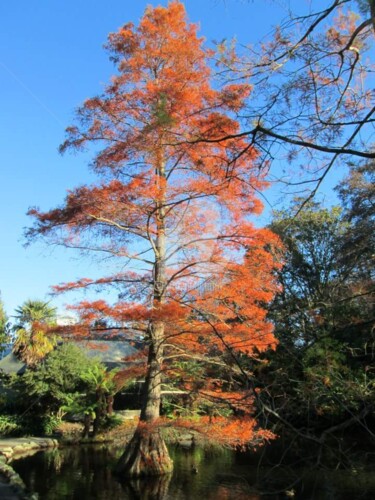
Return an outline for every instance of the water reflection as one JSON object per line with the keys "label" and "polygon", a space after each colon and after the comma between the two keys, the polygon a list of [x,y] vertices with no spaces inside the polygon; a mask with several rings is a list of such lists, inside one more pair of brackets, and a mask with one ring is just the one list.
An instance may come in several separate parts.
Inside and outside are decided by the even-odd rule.
{"label": "water reflection", "polygon": [[296,500],[347,500],[360,499],[367,500],[375,498],[375,479],[371,473],[326,470],[314,471],[307,468],[269,467],[259,467],[253,456],[235,453],[228,450],[204,450],[197,447],[191,450],[176,448],[170,450],[175,465],[173,475],[139,480],[128,480],[121,483],[113,476],[112,469],[123,449],[103,445],[99,446],[72,447],[56,450],[50,450],[17,460],[12,464],[24,480],[30,490],[38,493],[39,500],[120,500],[124,499],[137,500],[279,500],[288,498],[288,492]]}
{"label": "water reflection", "polygon": [[119,481],[112,475],[112,469],[122,450],[111,447],[84,446],[50,450],[14,461],[13,466],[24,480],[30,491],[37,492],[39,500],[90,500],[95,499],[106,500],[110,499],[153,500],[195,500],[203,497],[207,500],[215,499],[242,500],[261,500],[261,496],[251,493],[248,482],[245,477],[234,473],[234,454],[228,450],[214,451],[205,451],[199,448],[192,450],[172,449],[171,454],[174,461],[174,473],[158,478]]}
{"label": "water reflection", "polygon": [[121,483],[125,494],[125,498],[130,498],[136,500],[163,500],[167,498],[170,484],[172,478],[172,473],[161,477],[151,477],[146,479],[130,480]]}

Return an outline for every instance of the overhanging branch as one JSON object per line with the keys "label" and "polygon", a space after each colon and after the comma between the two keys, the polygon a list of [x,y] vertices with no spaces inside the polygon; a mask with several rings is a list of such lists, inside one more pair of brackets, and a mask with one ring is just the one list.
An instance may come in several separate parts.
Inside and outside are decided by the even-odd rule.
{"label": "overhanging branch", "polygon": [[[256,142],[257,135],[265,135],[286,143],[331,154],[350,155],[362,158],[371,159],[375,159],[375,151],[371,152],[363,151],[343,146],[332,147],[327,145],[317,144],[306,140],[289,137],[285,135],[277,133],[258,124],[254,129],[235,134],[229,134],[221,137],[210,139],[212,138],[203,138],[195,139],[191,141],[187,140],[186,142],[193,144],[202,142],[213,143],[218,143],[245,137],[252,137],[252,143]],[[367,120],[375,111],[375,107],[374,106],[367,116]]]}

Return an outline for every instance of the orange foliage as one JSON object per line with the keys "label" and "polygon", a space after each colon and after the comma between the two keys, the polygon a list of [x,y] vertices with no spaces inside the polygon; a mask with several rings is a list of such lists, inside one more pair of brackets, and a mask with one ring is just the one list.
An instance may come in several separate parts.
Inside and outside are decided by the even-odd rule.
{"label": "orange foliage", "polygon": [[229,419],[222,417],[202,417],[199,422],[194,428],[198,431],[204,434],[213,441],[226,445],[234,447],[245,448],[250,445],[253,447],[263,444],[264,442],[275,438],[276,436],[270,431],[262,429],[257,429],[257,421],[253,418],[235,418]]}
{"label": "orange foliage", "polygon": [[[250,447],[254,448],[261,446],[267,442],[276,438],[276,435],[270,431],[258,428],[256,420],[250,417],[237,418],[213,417],[204,416],[197,419],[186,419],[180,418],[173,421],[161,418],[152,426],[152,429],[172,426],[178,428],[193,430],[200,434],[209,441],[225,446],[244,450]],[[149,430],[147,424],[142,424],[145,433]]]}
{"label": "orange foliage", "polygon": [[[157,340],[158,354],[166,370],[171,359],[215,359],[229,352],[234,356],[246,354],[253,356],[276,344],[271,325],[266,319],[265,306],[278,290],[274,270],[280,266],[277,237],[266,229],[257,229],[250,219],[261,212],[262,206],[257,193],[268,185],[253,164],[258,154],[246,139],[230,138],[241,130],[236,115],[252,89],[247,82],[215,88],[211,84],[211,72],[207,62],[212,54],[204,48],[196,26],[187,23],[183,4],[173,0],[167,7],[148,8],[138,27],[129,23],[110,35],[107,47],[118,70],[102,95],[87,100],[78,111],[78,124],[67,129],[67,139],[60,149],[79,149],[93,144],[102,147],[93,159],[93,167],[104,182],[71,190],[63,206],[44,213],[35,208],[29,211],[37,222],[29,232],[30,237],[44,235],[64,245],[118,257],[122,272],[96,280],[86,278],[54,287],[56,292],[112,286],[121,293],[117,304],[109,304],[102,300],[92,302],[84,301],[74,307],[85,327],[102,318],[147,333],[148,346],[154,346],[153,325],[164,326],[163,338]],[[226,399],[242,407],[247,400],[228,389]],[[215,428],[224,430],[224,424],[217,419]],[[238,444],[245,442],[245,434],[241,437],[238,430]],[[207,387],[206,396],[213,397],[212,388]],[[126,268],[129,262],[136,263],[129,272]]]}

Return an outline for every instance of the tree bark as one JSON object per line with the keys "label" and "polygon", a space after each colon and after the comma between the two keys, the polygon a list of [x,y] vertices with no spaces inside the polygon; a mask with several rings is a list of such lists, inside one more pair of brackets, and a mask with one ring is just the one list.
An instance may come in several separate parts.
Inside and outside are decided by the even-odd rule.
{"label": "tree bark", "polygon": [[91,424],[91,415],[89,414],[85,414],[84,419],[84,427],[82,433],[82,438],[86,439],[90,436],[89,435]]}
{"label": "tree bark", "polygon": [[165,326],[164,321],[158,318],[158,312],[161,308],[165,300],[166,274],[165,270],[166,248],[165,219],[165,165],[161,157],[157,158],[156,179],[159,195],[156,204],[156,229],[154,275],[153,279],[154,283],[153,290],[153,308],[156,318],[151,320],[148,331],[149,348],[146,378],[144,387],[139,425],[133,437],[127,446],[116,467],[116,473],[124,477],[156,476],[170,473],[173,468],[173,463],[169,456],[168,450],[155,424],[160,415],[161,391],[164,334]]}
{"label": "tree bark", "polygon": [[106,411],[108,416],[112,416],[113,415],[113,411],[114,397],[113,395],[108,395],[106,398],[106,404],[107,406]]}
{"label": "tree bark", "polygon": [[127,446],[116,467],[115,472],[122,477],[131,477],[154,476],[171,473],[173,469],[173,463],[169,456],[168,450],[158,430],[154,425],[160,414],[161,387],[162,347],[161,343],[164,333],[164,324],[161,322],[156,322],[150,328],[150,342],[148,360],[148,368],[145,383],[143,390],[143,399],[139,425],[133,437]]}
{"label": "tree bark", "polygon": [[172,472],[173,468],[173,464],[164,441],[157,430],[143,429],[139,425],[133,437],[127,446],[116,467],[115,472],[122,477],[141,477],[165,475]]}
{"label": "tree bark", "polygon": [[101,390],[98,390],[96,394],[97,402],[97,406],[95,414],[95,417],[93,425],[93,437],[96,437],[100,430],[102,425],[104,416],[105,416],[106,404],[105,396]]}

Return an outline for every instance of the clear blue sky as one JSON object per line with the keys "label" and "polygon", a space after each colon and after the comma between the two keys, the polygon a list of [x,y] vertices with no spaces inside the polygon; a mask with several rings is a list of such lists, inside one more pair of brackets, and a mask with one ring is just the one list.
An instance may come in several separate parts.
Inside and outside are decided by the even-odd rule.
{"label": "clear blue sky", "polygon": [[[75,108],[85,99],[99,93],[113,72],[113,67],[102,47],[108,34],[130,20],[137,23],[147,5],[167,4],[164,1],[124,0],[19,0],[0,3],[0,134],[1,154],[0,179],[1,185],[0,208],[1,217],[0,274],[0,289],[7,313],[13,315],[14,308],[28,298],[48,299],[49,286],[83,276],[94,277],[102,273],[95,263],[81,258],[71,250],[54,249],[38,244],[25,249],[23,245],[23,228],[31,224],[25,214],[29,206],[39,205],[44,211],[61,203],[68,189],[93,180],[87,168],[89,155],[59,155],[57,149],[64,137],[64,128],[72,123]],[[254,43],[267,34],[272,26],[285,16],[289,0],[185,0],[189,20],[200,23],[202,35],[209,41],[236,37],[240,43]],[[52,301],[63,310],[61,306],[74,298],[68,295]]]}

